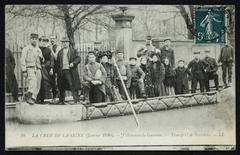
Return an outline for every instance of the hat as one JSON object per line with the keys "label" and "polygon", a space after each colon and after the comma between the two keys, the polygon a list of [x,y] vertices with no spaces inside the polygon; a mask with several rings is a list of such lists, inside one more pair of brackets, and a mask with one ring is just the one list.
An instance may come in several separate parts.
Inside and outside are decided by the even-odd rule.
{"label": "hat", "polygon": [[89,50],[88,55],[91,54],[95,55],[96,57],[96,53],[94,51],[90,51]]}
{"label": "hat", "polygon": [[49,39],[45,36],[41,36],[39,39],[39,41],[49,41]]}
{"label": "hat", "polygon": [[129,61],[135,59],[133,60],[137,60],[138,59],[134,57],[130,57],[129,60]]}
{"label": "hat", "polygon": [[117,50],[116,53],[123,53],[123,51],[121,50]]}
{"label": "hat", "polygon": [[159,54],[154,52],[151,52],[151,56],[150,54],[151,57],[155,56],[159,57]]}
{"label": "hat", "polygon": [[68,38],[67,37],[63,37],[61,40],[61,42],[70,42]]}
{"label": "hat", "polygon": [[193,52],[193,54],[200,54],[200,51],[196,52]]}
{"label": "hat", "polygon": [[152,38],[149,34],[147,37],[147,40],[151,40]]}
{"label": "hat", "polygon": [[172,38],[168,37],[163,40],[164,42],[168,40],[172,41],[171,40],[171,39]]}
{"label": "hat", "polygon": [[38,34],[34,33],[31,33],[30,36],[30,38],[38,38]]}
{"label": "hat", "polygon": [[211,51],[210,50],[206,50],[206,51],[203,52],[205,53],[210,53]]}
{"label": "hat", "polygon": [[56,39],[56,36],[54,35],[50,35],[50,37],[48,38],[52,39]]}
{"label": "hat", "polygon": [[185,63],[184,62],[186,61],[182,60],[179,60],[178,63],[181,62]]}

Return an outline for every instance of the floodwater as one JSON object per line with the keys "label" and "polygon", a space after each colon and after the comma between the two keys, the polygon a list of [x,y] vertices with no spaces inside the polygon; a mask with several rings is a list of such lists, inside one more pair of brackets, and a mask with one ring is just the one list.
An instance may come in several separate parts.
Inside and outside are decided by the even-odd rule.
{"label": "floodwater", "polygon": [[100,119],[82,121],[71,123],[46,124],[42,125],[25,125],[10,121],[6,122],[6,146],[10,147],[27,146],[105,146],[126,145],[130,146],[135,145],[187,145],[202,145],[211,144],[216,145],[220,144],[229,145],[235,144],[235,96],[231,88],[227,88],[231,90],[225,90],[221,92],[221,102],[217,104],[191,107],[181,109],[177,109],[147,113],[137,114],[141,126],[137,127],[133,115],[115,117]]}

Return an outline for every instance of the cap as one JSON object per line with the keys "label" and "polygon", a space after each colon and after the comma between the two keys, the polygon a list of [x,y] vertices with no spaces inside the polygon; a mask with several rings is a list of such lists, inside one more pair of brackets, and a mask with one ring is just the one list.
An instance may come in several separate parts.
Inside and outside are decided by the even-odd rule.
{"label": "cap", "polygon": [[194,55],[199,54],[200,54],[200,51],[196,52],[193,52]]}
{"label": "cap", "polygon": [[210,53],[211,51],[210,50],[206,50],[206,51],[203,52],[205,53]]}
{"label": "cap", "polygon": [[67,37],[63,37],[61,40],[61,42],[70,42],[68,38]]}
{"label": "cap", "polygon": [[158,53],[152,52],[151,53],[151,57],[155,56],[159,57]]}
{"label": "cap", "polygon": [[89,50],[88,55],[92,54],[96,56],[96,53],[94,51],[90,51]]}
{"label": "cap", "polygon": [[136,60],[138,59],[134,57],[130,57],[129,60],[134,60],[132,59]]}
{"label": "cap", "polygon": [[152,38],[149,34],[147,37],[147,40],[151,40]]}
{"label": "cap", "polygon": [[184,62],[186,61],[182,60],[179,60],[178,63],[181,62],[185,63]]}
{"label": "cap", "polygon": [[39,41],[47,41],[48,43],[49,39],[45,36],[41,36],[39,39]]}
{"label": "cap", "polygon": [[30,36],[30,38],[38,38],[38,34],[34,33],[31,33]]}
{"label": "cap", "polygon": [[56,39],[56,36],[54,35],[50,35],[50,37],[48,38],[52,39]]}
{"label": "cap", "polygon": [[172,38],[168,37],[163,40],[164,42],[168,40],[172,41],[171,40],[171,39]]}

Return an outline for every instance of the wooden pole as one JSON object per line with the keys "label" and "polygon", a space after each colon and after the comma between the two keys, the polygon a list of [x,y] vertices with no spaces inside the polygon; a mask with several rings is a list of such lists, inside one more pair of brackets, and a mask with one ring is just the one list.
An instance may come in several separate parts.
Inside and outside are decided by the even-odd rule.
{"label": "wooden pole", "polygon": [[115,66],[116,66],[117,71],[119,76],[124,89],[126,95],[129,103],[131,107],[134,117],[136,121],[137,126],[139,126],[139,122],[137,117],[136,114],[136,113],[132,104],[131,99],[128,93],[124,82],[121,75],[120,71],[118,67],[115,59],[114,56],[112,58]]}

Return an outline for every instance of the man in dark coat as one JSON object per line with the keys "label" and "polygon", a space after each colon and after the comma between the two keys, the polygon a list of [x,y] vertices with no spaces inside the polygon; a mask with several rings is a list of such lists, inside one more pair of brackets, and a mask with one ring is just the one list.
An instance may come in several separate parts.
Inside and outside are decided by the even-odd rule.
{"label": "man in dark coat", "polygon": [[53,72],[51,84],[53,96],[53,102],[56,102],[56,100],[58,93],[57,78],[57,66],[56,64],[58,52],[61,50],[61,47],[57,44],[56,37],[55,35],[51,35],[50,38],[50,47],[52,51],[52,54],[54,58],[54,63]]}
{"label": "man in dark coat", "polygon": [[87,83],[87,84],[89,91],[89,97],[90,103],[94,103],[105,102],[105,98],[106,92],[105,85],[107,74],[102,64],[97,62],[96,61],[96,57],[94,52],[89,52],[88,55],[88,64],[86,64],[84,70],[84,74],[83,78]]}
{"label": "man in dark coat", "polygon": [[101,52],[101,54],[99,56],[100,60],[101,58],[101,63],[103,66],[107,74],[106,81],[105,80],[106,96],[106,102],[108,102],[116,100],[114,95],[114,91],[113,88],[116,82],[115,81],[114,71],[115,69],[113,64],[109,63],[109,61],[112,57],[112,55],[110,51],[103,51],[105,52]]}
{"label": "man in dark coat", "polygon": [[130,57],[129,60],[130,61],[129,68],[131,72],[131,82],[129,90],[130,91],[130,95],[131,99],[135,99],[141,97],[145,98],[147,96],[145,95],[144,82],[145,74],[141,68],[136,64],[137,59],[134,57]]}
{"label": "man in dark coat", "polygon": [[58,85],[60,93],[59,99],[59,103],[62,104],[64,104],[65,96],[65,90],[68,90],[70,87],[73,97],[75,105],[79,100],[78,93],[78,89],[79,91],[81,87],[80,85],[80,81],[78,71],[78,64],[79,64],[81,60],[76,50],[72,49],[69,45],[69,41],[67,37],[63,37],[61,41],[62,41],[63,47],[58,53],[57,60],[57,66],[58,74],[57,72],[58,80]]}
{"label": "man in dark coat", "polygon": [[165,88],[163,82],[163,81],[165,77],[165,70],[164,66],[161,62],[159,56],[158,58],[158,54],[154,53],[152,56],[152,61],[150,65],[150,66],[152,73],[152,80],[154,88],[154,95],[155,97],[164,96],[166,95]]}
{"label": "man in dark coat", "polygon": [[174,69],[175,65],[175,59],[174,50],[170,47],[171,43],[171,39],[169,38],[168,38],[164,40],[164,46],[160,49],[161,53],[161,62],[164,63],[164,59],[167,58],[169,59],[170,64]]}
{"label": "man in dark coat", "polygon": [[14,73],[15,66],[16,66],[14,57],[12,53],[9,49],[5,49],[5,65],[6,69],[5,76],[6,88],[6,92],[11,93],[12,93],[12,94],[14,101],[15,102],[19,101],[18,96],[18,85],[15,74]]}
{"label": "man in dark coat", "polygon": [[175,78],[175,91],[176,95],[181,94],[188,94],[189,92],[188,77],[190,74],[189,70],[188,69],[184,67],[184,62],[185,64],[184,60],[179,60],[178,62],[178,66],[175,70],[176,73]]}
{"label": "man in dark coat", "polygon": [[[229,85],[230,86],[231,86],[232,80],[232,70],[234,59],[234,54],[233,47],[229,46],[231,45],[226,44],[225,46],[221,48],[220,57],[219,55],[218,63],[221,63],[222,67],[222,77],[224,85],[224,89],[225,88]],[[226,78],[226,74],[228,70],[228,85],[227,83]]]}
{"label": "man in dark coat", "polygon": [[217,73],[218,67],[215,59],[209,56],[210,51],[208,50],[209,51],[205,51],[205,55],[206,55],[204,59],[204,61],[206,65],[206,69],[205,70],[206,74],[205,81],[206,79],[205,83],[206,91],[210,91],[209,82],[209,80],[213,79],[214,81],[216,90],[220,90],[219,89],[218,74]]}
{"label": "man in dark coat", "polygon": [[54,57],[53,57],[51,49],[48,47],[48,43],[49,41],[47,37],[46,36],[42,36],[39,40],[40,41],[40,45],[39,48],[41,49],[43,57],[44,57],[45,61],[41,64],[42,66],[42,72],[41,87],[37,98],[37,102],[40,103],[44,103],[44,99],[51,99],[53,95],[52,93],[51,84],[53,80],[53,73],[54,61]]}
{"label": "man in dark coat", "polygon": [[205,73],[205,71],[204,71],[206,66],[204,62],[204,61],[199,58],[200,54],[200,52],[194,52],[195,57],[188,65],[188,69],[191,70],[191,81],[192,79],[191,87],[191,91],[192,93],[196,93],[196,90],[198,82],[199,82],[200,86],[200,91],[203,92],[204,92]]}

